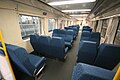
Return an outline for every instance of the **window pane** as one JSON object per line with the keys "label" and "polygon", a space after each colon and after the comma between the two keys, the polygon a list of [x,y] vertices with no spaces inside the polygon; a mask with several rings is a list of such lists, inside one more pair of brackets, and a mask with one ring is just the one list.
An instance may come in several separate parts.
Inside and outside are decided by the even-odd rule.
{"label": "window pane", "polygon": [[23,15],[19,15],[19,22],[21,31],[22,39],[28,38],[29,36],[35,34],[39,34],[40,30],[39,29],[39,18],[37,17],[29,16]]}
{"label": "window pane", "polygon": [[56,20],[54,19],[48,19],[48,30],[49,32],[55,29],[56,27]]}
{"label": "window pane", "polygon": [[119,22],[118,29],[117,30],[115,38],[114,44],[119,45],[120,45],[120,20]]}

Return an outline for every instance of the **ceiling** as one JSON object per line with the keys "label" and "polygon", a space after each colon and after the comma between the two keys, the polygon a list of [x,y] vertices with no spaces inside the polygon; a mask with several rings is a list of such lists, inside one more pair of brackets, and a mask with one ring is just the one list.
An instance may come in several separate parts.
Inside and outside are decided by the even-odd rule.
{"label": "ceiling", "polygon": [[[91,2],[89,3],[83,3],[71,4],[59,5],[55,6],[57,5],[52,5],[53,7],[57,9],[62,11],[63,10],[73,10],[86,9],[92,9],[94,7],[95,3],[96,2]],[[81,11],[83,12],[80,11],[78,12],[65,12],[65,14],[72,15],[77,15],[84,14],[88,14],[91,12],[89,11]],[[71,1],[69,0],[40,0],[46,3],[54,2],[58,1],[56,2],[61,1]],[[86,16],[73,16],[73,17],[78,19],[81,20],[82,18],[86,18]]]}

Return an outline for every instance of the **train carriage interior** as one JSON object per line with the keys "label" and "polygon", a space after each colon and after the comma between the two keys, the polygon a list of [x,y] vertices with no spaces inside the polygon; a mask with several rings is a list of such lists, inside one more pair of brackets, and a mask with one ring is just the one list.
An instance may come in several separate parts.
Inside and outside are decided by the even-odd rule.
{"label": "train carriage interior", "polygon": [[120,0],[0,0],[0,80],[120,80]]}

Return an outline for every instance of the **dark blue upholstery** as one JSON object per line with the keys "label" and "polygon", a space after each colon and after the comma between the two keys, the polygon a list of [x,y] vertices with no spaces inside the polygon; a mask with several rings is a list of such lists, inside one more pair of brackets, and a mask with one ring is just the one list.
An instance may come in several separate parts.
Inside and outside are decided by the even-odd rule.
{"label": "dark blue upholstery", "polygon": [[[65,47],[65,43],[63,38],[59,37],[55,37],[51,38],[48,36],[40,36],[37,38],[32,37],[35,39],[39,39],[34,41],[38,41],[35,43],[39,46],[35,46],[36,49],[34,49],[36,53],[37,52],[39,54],[49,58],[53,58],[64,59],[65,56],[68,50],[68,47]],[[30,40],[32,38],[31,36]],[[35,36],[34,34],[33,36]],[[34,43],[33,45],[35,45]]]}
{"label": "dark blue upholstery", "polygon": [[64,39],[66,46],[71,47],[72,46],[73,38],[73,32],[64,30],[56,29],[54,29],[53,32],[52,36],[55,37],[62,37]]}
{"label": "dark blue upholstery", "polygon": [[73,31],[69,30],[67,31],[66,31],[65,35],[66,33],[65,39],[66,37],[66,42],[71,42],[72,44],[74,36],[73,33]]}
{"label": "dark blue upholstery", "polygon": [[97,46],[99,46],[101,37],[101,34],[99,32],[95,32],[83,31],[81,35],[81,39],[80,40],[92,41],[97,43]]}
{"label": "dark blue upholstery", "polygon": [[80,44],[78,53],[77,58],[77,62],[81,62],[91,64],[93,64],[96,56],[97,54],[97,46],[96,42],[86,41],[81,41]]}
{"label": "dark blue upholstery", "polygon": [[83,26],[82,32],[83,31],[88,31],[92,32],[92,28],[91,28],[88,26]]}
{"label": "dark blue upholstery", "polygon": [[98,67],[86,64],[80,63],[78,63],[74,68],[72,76],[72,80],[113,80],[113,78],[115,74],[115,72],[113,72],[109,70],[108,70]]}
{"label": "dark blue upholstery", "polygon": [[74,39],[75,39],[77,35],[79,30],[77,29],[79,28],[75,27],[69,26],[70,27],[66,27],[63,29],[69,30],[73,30],[74,32]]}
{"label": "dark blue upholstery", "polygon": [[4,57],[5,53],[1,50],[0,51],[0,55],[3,55]]}
{"label": "dark blue upholstery", "polygon": [[[67,52],[65,52],[66,48],[65,50],[65,45],[64,40],[60,37],[53,37],[51,41],[51,52],[55,58],[64,59],[65,56]],[[67,47],[67,49],[68,49],[68,48]]]}
{"label": "dark blue upholstery", "polygon": [[31,54],[28,54],[24,48],[13,45],[8,44],[6,47],[7,47],[7,49],[9,56],[11,60],[14,64],[14,66],[17,66],[15,68],[20,70],[22,72],[26,74],[30,77],[35,77],[40,69],[45,65],[46,58],[42,57],[35,56]]}
{"label": "dark blue upholstery", "polygon": [[87,31],[83,31],[81,35],[81,39],[79,40],[89,40],[91,35],[91,32]]}
{"label": "dark blue upholstery", "polygon": [[92,28],[83,28],[82,31],[88,31],[92,32]]}
{"label": "dark blue upholstery", "polygon": [[91,28],[88,26],[83,26],[83,28]]}
{"label": "dark blue upholstery", "polygon": [[68,30],[70,29],[67,30],[68,34],[73,36],[73,40],[74,38],[74,31],[72,30]]}
{"label": "dark blue upholstery", "polygon": [[38,45],[39,47],[38,41],[39,35],[35,34],[37,35],[30,35],[30,42],[34,50],[37,51],[38,49]]}
{"label": "dark blue upholstery", "polygon": [[98,47],[99,46],[101,37],[101,34],[98,32],[91,32],[90,39],[88,40],[92,41],[97,42]]}
{"label": "dark blue upholstery", "polygon": [[51,56],[50,48],[50,44],[51,38],[48,36],[40,36],[38,39],[38,44],[39,44],[37,52],[38,52],[43,55],[46,56]]}
{"label": "dark blue upholstery", "polygon": [[96,58],[96,60],[94,64],[97,66],[98,66],[108,69],[112,70],[120,61],[120,46],[111,44],[101,44],[99,48],[98,55]]}

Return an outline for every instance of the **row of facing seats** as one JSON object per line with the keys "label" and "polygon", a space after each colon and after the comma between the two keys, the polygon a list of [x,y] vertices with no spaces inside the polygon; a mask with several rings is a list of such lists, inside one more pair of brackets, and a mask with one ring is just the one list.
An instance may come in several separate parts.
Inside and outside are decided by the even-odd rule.
{"label": "row of facing seats", "polygon": [[64,27],[64,29],[68,31],[71,30],[74,32],[74,38],[75,40],[77,36],[79,31],[79,25],[71,25],[73,26]]}
{"label": "row of facing seats", "polygon": [[52,37],[60,37],[64,39],[65,43],[66,46],[71,47],[73,42],[74,34],[74,32],[72,31],[68,31],[60,29],[54,29],[52,35]]}
{"label": "row of facing seats", "polygon": [[67,56],[68,47],[65,46],[65,42],[64,41],[61,37],[54,37],[50,38],[49,36],[43,36],[35,35],[31,35],[30,38],[30,42],[35,52],[46,57],[51,58],[57,58],[63,60],[61,59],[65,59],[66,54]]}
{"label": "row of facing seats", "polygon": [[80,41],[82,41],[83,40],[96,42],[99,47],[101,36],[102,35],[98,32],[95,32],[83,31],[81,35],[81,37]]}
{"label": "row of facing seats", "polygon": [[[94,39],[98,38],[97,39],[99,40],[93,40],[90,39],[92,35],[90,34],[95,33],[96,33],[98,32],[92,32],[92,30],[87,26],[83,28],[80,42],[79,49],[77,56],[77,63],[74,68],[72,78],[72,80],[113,80],[115,74],[116,73],[111,71],[120,61],[120,46],[116,45],[108,44],[101,44],[100,46],[98,41],[100,41],[100,33],[97,34],[99,34],[99,35],[94,36]],[[88,29],[83,29],[86,28]],[[117,80],[119,80],[118,78]]]}
{"label": "row of facing seats", "polygon": [[81,62],[94,65],[97,66],[111,70],[120,62],[120,46],[111,44],[103,44],[105,43],[101,44],[98,48],[96,42],[86,41],[82,41],[81,40],[80,45],[77,57],[78,57],[77,60],[77,62]]}

